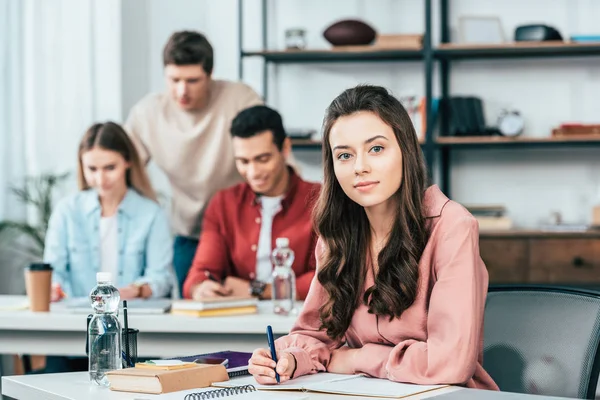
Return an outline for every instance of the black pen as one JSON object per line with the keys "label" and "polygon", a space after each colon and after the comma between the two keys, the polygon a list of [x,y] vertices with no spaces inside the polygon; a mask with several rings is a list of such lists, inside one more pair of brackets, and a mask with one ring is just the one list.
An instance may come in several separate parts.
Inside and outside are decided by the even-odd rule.
{"label": "black pen", "polygon": [[125,330],[124,340],[125,348],[125,362],[127,366],[132,367],[134,367],[133,366],[130,360],[129,343],[129,335],[127,307],[127,302],[125,299],[123,302],[124,328]]}
{"label": "black pen", "polygon": [[219,279],[218,279],[207,270],[204,271],[206,277],[210,280],[219,284],[221,285],[224,283]]}

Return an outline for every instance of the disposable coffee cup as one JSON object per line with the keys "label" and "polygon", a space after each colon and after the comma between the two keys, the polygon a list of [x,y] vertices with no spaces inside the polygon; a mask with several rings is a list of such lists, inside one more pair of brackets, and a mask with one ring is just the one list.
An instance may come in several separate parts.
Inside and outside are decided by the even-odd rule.
{"label": "disposable coffee cup", "polygon": [[48,312],[50,309],[51,283],[53,270],[50,264],[42,263],[34,263],[25,268],[25,276],[26,290],[30,305],[30,310],[36,312]]}

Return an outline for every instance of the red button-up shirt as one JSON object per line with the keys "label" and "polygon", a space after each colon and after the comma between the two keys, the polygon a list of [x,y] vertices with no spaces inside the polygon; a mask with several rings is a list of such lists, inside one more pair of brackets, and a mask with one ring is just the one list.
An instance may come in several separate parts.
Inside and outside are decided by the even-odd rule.
{"label": "red button-up shirt", "polygon": [[[191,298],[191,287],[207,279],[204,271],[208,271],[215,277],[235,276],[250,281],[256,273],[258,243],[261,226],[261,201],[246,182],[218,192],[209,203],[203,218],[203,225],[198,248],[183,288],[184,297]],[[303,300],[306,296],[314,275],[316,265],[315,256],[316,235],[312,223],[312,210],[320,188],[320,184],[303,181],[290,169],[290,179],[288,191],[282,201],[280,210],[272,219],[272,248],[275,248],[275,240],[279,237],[288,237],[291,249],[295,252],[295,260],[292,267],[296,275],[297,298]]]}

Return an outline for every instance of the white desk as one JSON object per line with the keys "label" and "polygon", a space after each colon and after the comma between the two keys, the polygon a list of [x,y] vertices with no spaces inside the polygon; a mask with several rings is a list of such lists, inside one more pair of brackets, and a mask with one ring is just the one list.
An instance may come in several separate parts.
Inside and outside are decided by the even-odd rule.
{"label": "white desk", "polygon": [[[2,377],[2,394],[20,400],[119,400],[152,399],[160,400],[160,395],[137,394],[111,391],[107,388],[99,387],[89,382],[87,372],[6,377]],[[530,400],[561,399],[556,397],[538,396],[482,390],[467,389],[459,387],[448,387],[408,397],[411,400],[435,399],[444,400]],[[380,398],[337,395],[321,393],[307,392],[302,394],[312,400],[323,400],[327,399],[342,400],[353,400],[382,399]],[[280,399],[293,399],[298,397],[301,393],[293,391],[280,392]]]}
{"label": "white desk", "polygon": [[[101,388],[89,382],[87,372],[68,373],[4,377],[2,379],[2,394],[20,400],[36,400],[40,399],[49,400],[121,400],[150,399],[155,398],[159,400],[161,396],[153,395],[128,393],[111,391],[107,388]],[[357,400],[376,399],[371,397],[347,396],[307,392],[302,394],[312,400],[334,399],[339,400]],[[459,390],[465,390],[457,387],[450,387],[419,395],[411,396],[410,400],[420,400],[437,396]],[[281,392],[281,399],[293,399],[298,397],[301,393],[292,391]],[[530,400],[537,400],[536,397]]]}
{"label": "white desk", "polygon": [[[296,318],[273,315],[270,302],[261,302],[258,314],[240,316],[201,318],[167,314],[159,315],[129,315],[129,327],[139,329],[138,344],[138,355],[144,357],[164,357],[197,354],[223,350],[252,351],[258,347],[267,347],[266,326],[271,325],[276,335],[288,334]],[[26,298],[19,296],[0,296],[0,354],[29,354],[85,356],[86,315],[54,311],[47,313],[35,313],[25,310],[9,310],[26,302]]]}

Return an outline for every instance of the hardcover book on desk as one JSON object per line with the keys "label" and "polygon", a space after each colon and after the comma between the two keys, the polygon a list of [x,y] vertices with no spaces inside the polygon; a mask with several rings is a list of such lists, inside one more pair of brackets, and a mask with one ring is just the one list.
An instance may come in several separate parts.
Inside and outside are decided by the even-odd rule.
{"label": "hardcover book on desk", "polygon": [[208,298],[200,300],[178,300],[173,302],[171,308],[171,314],[184,315],[200,317],[235,315],[253,314],[258,312],[258,299],[251,297],[219,297],[217,298]]}
{"label": "hardcover book on desk", "polygon": [[119,391],[154,394],[167,393],[190,389],[207,387],[216,381],[229,380],[225,367],[221,365],[206,365],[198,364],[188,368],[170,369],[130,368],[112,371],[106,374],[109,381],[111,390]]}

